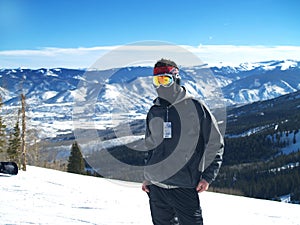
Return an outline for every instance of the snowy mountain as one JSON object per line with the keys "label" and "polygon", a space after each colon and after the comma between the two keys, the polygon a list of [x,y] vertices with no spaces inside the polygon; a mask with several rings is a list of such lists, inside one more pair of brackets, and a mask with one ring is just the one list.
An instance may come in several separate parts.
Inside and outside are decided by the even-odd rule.
{"label": "snowy mountain", "polygon": [[237,67],[232,67],[212,68],[214,74],[221,76],[220,80],[225,77],[230,77],[231,78],[230,82],[223,86],[222,90],[225,98],[228,100],[229,104],[245,104],[258,101],[270,99],[293,92],[300,89],[299,77],[300,71],[300,62],[289,60],[284,61],[271,61],[256,63],[244,63]]}
{"label": "snowy mountain", "polygon": [[[77,118],[77,112],[73,113],[75,107],[84,105],[87,111],[83,118],[86,122],[94,122],[99,130],[114,126],[125,119],[143,118],[156,95],[151,83],[152,68],[141,66],[101,71],[91,71],[61,68],[32,70],[28,69],[0,69],[0,94],[4,103],[3,113],[6,117],[6,122],[11,128],[15,122],[20,106],[20,93],[24,93],[26,97],[28,124],[29,129],[33,129],[41,137],[51,137],[72,132],[74,117],[81,122],[82,118]],[[188,91],[199,98],[204,98],[208,105],[212,104],[216,108],[220,106],[214,102],[218,91],[224,98],[227,105],[240,104],[245,104],[261,100],[271,99],[300,89],[300,62],[289,60],[284,61],[273,61],[253,63],[244,63],[234,67],[224,65],[211,67],[207,65],[197,66],[190,68],[181,68],[181,76]],[[220,100],[224,99],[219,95]]]}
{"label": "snowy mountain", "polygon": [[[140,225],[152,225],[147,195],[141,189],[141,184],[92,177],[73,174],[35,167],[28,166],[26,173],[22,171],[16,176],[8,177],[0,176],[0,188],[1,198],[0,209],[1,224],[70,224],[74,225],[81,224],[114,225],[127,224]],[[299,205],[288,204],[284,203],[208,192],[200,193],[201,206],[203,211],[204,221],[206,225],[226,224],[224,225],[251,225],[255,224],[262,225],[300,225]]]}

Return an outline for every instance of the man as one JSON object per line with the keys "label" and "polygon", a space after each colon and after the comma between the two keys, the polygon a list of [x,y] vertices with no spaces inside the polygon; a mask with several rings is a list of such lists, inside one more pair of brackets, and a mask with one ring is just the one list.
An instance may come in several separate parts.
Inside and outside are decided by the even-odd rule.
{"label": "man", "polygon": [[202,213],[198,193],[205,191],[209,188],[209,184],[215,179],[219,171],[222,161],[224,143],[215,119],[206,106],[193,98],[186,93],[186,89],[180,85],[179,69],[174,61],[162,59],[155,64],[153,74],[153,84],[156,89],[158,96],[154,101],[154,105],[150,109],[147,115],[146,124],[145,144],[148,149],[144,173],[145,179],[142,186],[143,191],[148,193],[152,219],[154,225],[172,225],[176,217],[180,225],[190,225],[203,224]]}

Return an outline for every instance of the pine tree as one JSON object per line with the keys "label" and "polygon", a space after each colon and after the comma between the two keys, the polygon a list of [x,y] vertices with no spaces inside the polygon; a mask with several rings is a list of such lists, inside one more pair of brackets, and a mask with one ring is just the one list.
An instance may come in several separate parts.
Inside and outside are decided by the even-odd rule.
{"label": "pine tree", "polygon": [[7,152],[9,160],[11,161],[15,161],[15,162],[19,163],[19,159],[21,143],[20,130],[19,126],[19,122],[17,119],[17,121],[14,128],[9,140]]}
{"label": "pine tree", "polygon": [[68,162],[67,171],[72,173],[83,174],[85,173],[85,163],[83,157],[81,153],[80,148],[77,142],[76,141],[72,144],[71,151]]}
{"label": "pine tree", "polygon": [[297,140],[296,142],[296,134],[298,133],[298,129],[297,131],[294,131],[293,142],[293,144],[296,144]]}

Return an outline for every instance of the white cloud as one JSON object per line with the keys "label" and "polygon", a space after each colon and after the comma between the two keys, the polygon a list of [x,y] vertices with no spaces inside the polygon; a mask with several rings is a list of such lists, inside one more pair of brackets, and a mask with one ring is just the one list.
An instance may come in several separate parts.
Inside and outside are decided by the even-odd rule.
{"label": "white cloud", "polygon": [[[82,48],[84,47],[74,48],[45,48],[33,50],[14,50],[0,51],[0,66],[3,68],[16,68],[20,67],[31,68],[54,68],[58,67],[77,68],[87,68],[94,64],[99,58],[109,52],[121,46],[98,46],[100,47]],[[300,60],[300,46],[246,46],[224,45],[200,45],[196,47],[186,45],[182,45],[183,48],[197,55],[202,62],[212,65],[222,63],[226,65],[235,65],[246,62],[256,62],[272,60],[283,60],[285,59]],[[153,46],[138,46],[142,56],[142,52],[145,51],[153,50]],[[159,47],[163,50],[162,46]]]}
{"label": "white cloud", "polygon": [[105,47],[79,48],[46,48],[34,50],[16,50],[0,51],[0,64],[2,68],[16,68],[20,67],[31,68],[55,68],[59,67],[74,68],[84,68],[88,67],[96,61],[101,56],[117,47],[118,46],[103,46]]}
{"label": "white cloud", "polygon": [[272,60],[286,60],[284,59],[300,60],[300,46],[245,46],[223,45],[200,45],[195,48],[191,47],[190,51],[194,52],[202,61],[210,64],[214,64],[222,62],[227,65],[228,64],[235,65],[246,62],[258,62]]}

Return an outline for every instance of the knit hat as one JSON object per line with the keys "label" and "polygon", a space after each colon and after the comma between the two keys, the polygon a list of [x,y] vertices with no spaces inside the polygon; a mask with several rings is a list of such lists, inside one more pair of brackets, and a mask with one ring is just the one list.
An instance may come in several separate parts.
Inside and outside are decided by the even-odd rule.
{"label": "knit hat", "polygon": [[157,62],[154,67],[153,74],[155,76],[162,74],[168,74],[175,75],[179,74],[179,69],[175,62],[166,59],[162,59],[158,61]]}

